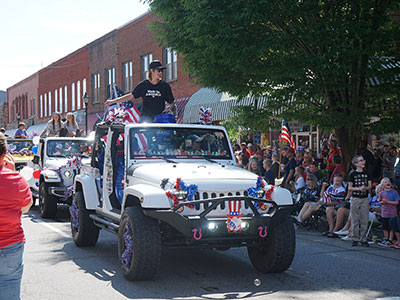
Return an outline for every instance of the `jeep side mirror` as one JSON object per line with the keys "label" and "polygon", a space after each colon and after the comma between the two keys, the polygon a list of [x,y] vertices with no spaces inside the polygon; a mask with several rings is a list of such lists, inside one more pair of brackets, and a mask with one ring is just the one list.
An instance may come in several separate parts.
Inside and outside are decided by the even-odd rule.
{"label": "jeep side mirror", "polygon": [[35,164],[39,164],[39,156],[37,155],[36,154],[32,160],[33,163]]}

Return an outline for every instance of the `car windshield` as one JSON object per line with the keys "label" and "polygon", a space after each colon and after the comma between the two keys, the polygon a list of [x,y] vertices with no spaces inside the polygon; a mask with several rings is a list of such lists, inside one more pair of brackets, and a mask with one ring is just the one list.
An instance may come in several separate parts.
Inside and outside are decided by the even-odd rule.
{"label": "car windshield", "polygon": [[32,140],[21,139],[15,140],[17,139],[8,139],[7,142],[7,148],[9,152],[9,153],[13,154],[28,155],[32,155],[31,149],[32,151],[33,144]]}
{"label": "car windshield", "polygon": [[130,159],[152,159],[165,158],[188,159],[194,158],[217,159],[231,160],[232,158],[227,138],[223,130],[213,129],[187,128],[160,128],[148,127],[140,128],[136,127],[130,129]]}
{"label": "car windshield", "polygon": [[47,155],[50,157],[60,157],[81,156],[89,156],[89,142],[84,140],[51,140],[47,142]]}

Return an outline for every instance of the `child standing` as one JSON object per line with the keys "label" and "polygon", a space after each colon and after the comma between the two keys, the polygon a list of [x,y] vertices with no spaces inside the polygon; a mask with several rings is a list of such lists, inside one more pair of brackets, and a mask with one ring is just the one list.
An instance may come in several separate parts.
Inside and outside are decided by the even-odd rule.
{"label": "child standing", "polygon": [[352,221],[352,246],[357,246],[360,240],[362,246],[368,247],[369,245],[366,238],[367,229],[368,225],[369,207],[368,194],[371,189],[372,185],[371,179],[366,171],[364,171],[365,165],[365,159],[360,155],[355,155],[352,160],[352,164],[357,168],[349,176],[349,190],[352,194],[350,210],[350,213]]}
{"label": "child standing", "polygon": [[[400,235],[397,217],[398,214],[397,209],[400,199],[398,192],[392,188],[391,180],[386,177],[381,180],[381,186],[383,189],[379,194],[378,200],[381,205],[381,220],[383,227],[384,236],[384,240],[379,244],[382,246],[391,246],[395,248],[400,249]],[[393,244],[389,239],[389,232],[391,228],[396,236],[397,241]]]}

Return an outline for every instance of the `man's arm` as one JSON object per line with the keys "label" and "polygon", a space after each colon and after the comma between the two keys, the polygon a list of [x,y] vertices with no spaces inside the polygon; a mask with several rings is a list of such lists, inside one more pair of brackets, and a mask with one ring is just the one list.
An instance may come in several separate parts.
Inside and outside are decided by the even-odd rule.
{"label": "man's arm", "polygon": [[124,95],[115,99],[110,99],[105,102],[105,105],[108,106],[118,103],[123,102],[132,101],[133,103],[137,103],[141,102],[141,99],[135,99],[131,92],[128,94]]}

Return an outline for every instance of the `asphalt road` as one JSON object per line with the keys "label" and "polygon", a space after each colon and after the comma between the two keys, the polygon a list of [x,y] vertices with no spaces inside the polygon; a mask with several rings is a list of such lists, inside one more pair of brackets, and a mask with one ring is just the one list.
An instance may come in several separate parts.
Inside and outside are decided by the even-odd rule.
{"label": "asphalt road", "polygon": [[[392,249],[385,249],[375,245],[368,248],[354,247],[348,242],[323,237],[317,232],[300,230],[296,232],[297,241],[295,258],[289,270],[281,274],[261,274],[255,271],[248,260],[246,248],[232,249],[224,252],[218,251],[190,250],[163,250],[161,269],[153,281],[141,282],[130,282],[125,280],[119,269],[116,236],[102,230],[97,246],[89,248],[76,248],[70,236],[69,222],[67,208],[62,206],[58,220],[42,220],[35,209],[23,216],[23,225],[27,239],[25,251],[25,268],[22,284],[22,300],[69,299],[73,300],[128,299],[300,299],[400,299],[400,250]],[[261,283],[257,286],[255,280]]]}

